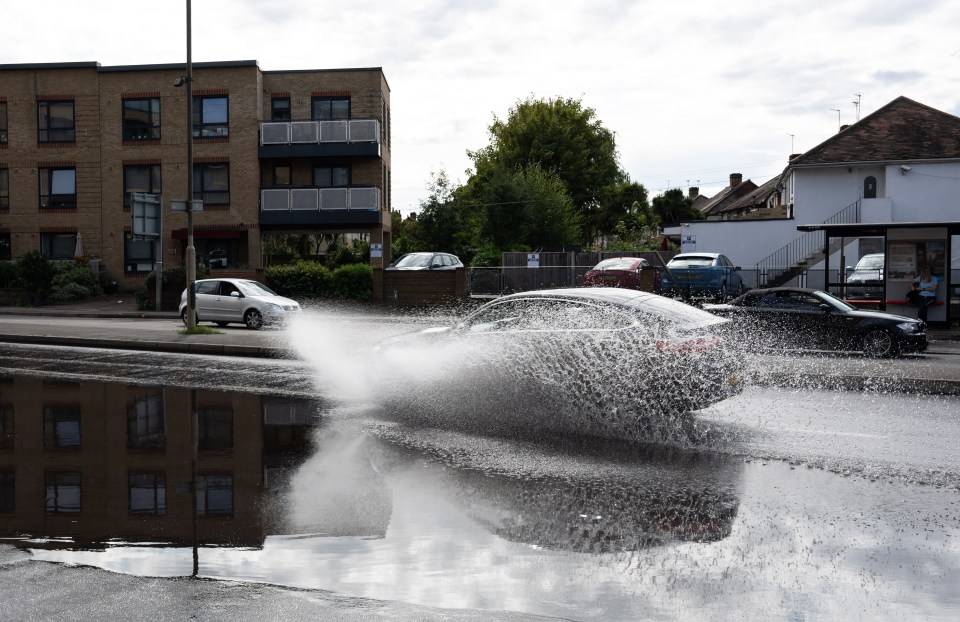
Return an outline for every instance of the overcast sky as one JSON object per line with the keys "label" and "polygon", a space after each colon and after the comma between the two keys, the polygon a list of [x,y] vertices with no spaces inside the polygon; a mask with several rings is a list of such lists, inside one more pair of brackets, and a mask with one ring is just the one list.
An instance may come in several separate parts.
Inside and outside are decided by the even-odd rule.
{"label": "overcast sky", "polygon": [[[644,184],[653,196],[670,187],[699,186],[708,197],[725,187],[732,171],[760,184],[781,172],[791,152],[806,152],[858,117],[857,96],[861,118],[901,95],[960,116],[960,9],[955,0],[713,1],[685,0],[355,0],[333,4],[316,0],[193,0],[193,62],[256,60],[262,70],[382,67],[391,89],[394,210],[417,210],[432,174],[444,169],[453,180],[466,181],[467,152],[488,144],[487,128],[495,117],[506,118],[511,107],[524,98],[578,97],[616,137],[621,164],[632,180]],[[51,3],[3,0],[4,39],[0,47],[0,63],[99,61],[103,66],[185,62],[185,0],[145,4],[118,0]]]}

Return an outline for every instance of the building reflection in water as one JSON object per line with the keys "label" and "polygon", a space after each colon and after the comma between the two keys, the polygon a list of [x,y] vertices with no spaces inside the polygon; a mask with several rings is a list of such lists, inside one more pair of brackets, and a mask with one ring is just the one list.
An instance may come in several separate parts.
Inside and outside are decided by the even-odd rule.
{"label": "building reflection in water", "polygon": [[[117,541],[192,544],[195,521],[199,545],[261,546],[274,521],[278,493],[311,449],[311,430],[320,423],[320,405],[313,400],[168,387],[131,386],[91,381],[67,381],[17,376],[0,378],[0,537],[17,538],[42,538],[71,547],[95,548]],[[190,391],[197,391],[197,482],[192,481],[193,440],[189,413]],[[196,522],[190,493],[196,491]]]}

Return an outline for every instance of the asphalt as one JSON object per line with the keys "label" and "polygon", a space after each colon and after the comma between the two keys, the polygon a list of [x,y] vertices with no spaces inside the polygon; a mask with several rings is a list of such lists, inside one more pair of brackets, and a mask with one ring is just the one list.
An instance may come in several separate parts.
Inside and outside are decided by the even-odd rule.
{"label": "asphalt", "polygon": [[[286,331],[273,329],[249,330],[241,325],[231,325],[212,335],[184,335],[179,333],[183,327],[176,311],[140,311],[132,295],[102,296],[73,304],[36,307],[0,307],[0,342],[103,348],[228,356],[299,359]],[[895,361],[836,356],[826,360],[822,357],[758,355],[759,382],[783,386],[884,390],[915,393],[960,395],[960,329],[933,329],[928,331],[929,349],[924,355],[908,357]],[[422,317],[372,305],[341,307],[328,306],[311,311],[319,313],[331,312],[366,323],[371,331],[410,330],[410,325],[425,321]],[[455,314],[447,317],[434,313],[429,321],[451,323]],[[75,322],[76,318],[111,318],[115,322]],[[170,324],[142,320],[171,320]]]}

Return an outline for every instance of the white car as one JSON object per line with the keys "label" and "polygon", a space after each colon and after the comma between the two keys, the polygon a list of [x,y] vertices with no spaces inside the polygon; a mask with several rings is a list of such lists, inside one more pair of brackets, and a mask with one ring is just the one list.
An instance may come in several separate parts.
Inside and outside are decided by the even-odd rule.
{"label": "white car", "polygon": [[[259,329],[265,324],[282,322],[292,313],[299,313],[300,307],[296,301],[278,295],[266,286],[256,281],[236,278],[198,280],[194,282],[196,322],[206,321],[213,322],[220,326],[225,326],[230,323],[243,323],[250,329]],[[182,292],[179,308],[181,319],[187,325],[187,289]]]}

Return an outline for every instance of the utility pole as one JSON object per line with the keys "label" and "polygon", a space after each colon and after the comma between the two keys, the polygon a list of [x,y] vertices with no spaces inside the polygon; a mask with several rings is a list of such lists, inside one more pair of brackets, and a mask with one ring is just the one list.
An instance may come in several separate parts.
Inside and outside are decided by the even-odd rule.
{"label": "utility pole", "polygon": [[187,244],[185,261],[186,265],[187,313],[187,328],[191,330],[195,329],[196,321],[194,284],[196,279],[196,253],[194,243],[193,218],[193,133],[192,124],[193,110],[192,87],[192,47],[191,0],[186,0],[186,73],[185,77],[186,101],[187,164],[186,168],[187,182]]}

